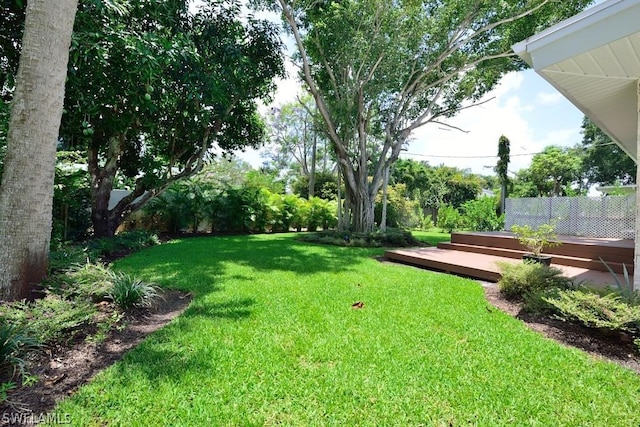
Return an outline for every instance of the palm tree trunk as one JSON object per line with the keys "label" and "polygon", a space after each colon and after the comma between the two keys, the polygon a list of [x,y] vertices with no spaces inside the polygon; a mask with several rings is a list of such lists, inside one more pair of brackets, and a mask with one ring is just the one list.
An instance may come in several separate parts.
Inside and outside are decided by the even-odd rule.
{"label": "palm tree trunk", "polygon": [[11,300],[34,297],[32,292],[46,275],[51,232],[55,155],[63,106],[65,82],[71,37],[78,0],[29,0],[26,11],[25,28],[7,139],[7,152],[0,191],[0,299]]}

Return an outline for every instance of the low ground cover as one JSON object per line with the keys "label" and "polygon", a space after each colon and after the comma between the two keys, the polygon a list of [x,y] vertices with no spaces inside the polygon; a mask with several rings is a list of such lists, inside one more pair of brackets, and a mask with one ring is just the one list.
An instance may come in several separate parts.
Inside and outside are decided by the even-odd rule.
{"label": "low ground cover", "polygon": [[521,322],[487,305],[481,286],[474,281],[376,261],[382,250],[316,245],[296,242],[293,235],[265,235],[257,236],[189,239],[151,248],[117,262],[117,268],[159,285],[192,292],[195,300],[183,315],[155,334],[56,408],[56,412],[69,414],[75,425],[354,425],[636,425],[640,422],[639,377],[633,372],[550,341],[533,332]]}

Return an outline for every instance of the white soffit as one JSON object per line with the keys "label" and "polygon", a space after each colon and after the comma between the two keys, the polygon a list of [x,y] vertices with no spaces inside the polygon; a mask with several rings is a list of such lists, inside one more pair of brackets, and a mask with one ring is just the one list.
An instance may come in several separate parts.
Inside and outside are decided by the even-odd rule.
{"label": "white soffit", "polygon": [[523,41],[513,46],[513,50],[611,137],[636,161],[638,123],[637,82],[640,78],[640,0],[608,0]]}

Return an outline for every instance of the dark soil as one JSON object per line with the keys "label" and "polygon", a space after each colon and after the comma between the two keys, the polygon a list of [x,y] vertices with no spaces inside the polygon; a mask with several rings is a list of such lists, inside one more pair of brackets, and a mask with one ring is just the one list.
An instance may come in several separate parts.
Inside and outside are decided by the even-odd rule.
{"label": "dark soil", "polygon": [[580,349],[596,357],[609,360],[640,373],[640,354],[629,336],[622,334],[613,334],[600,331],[580,325],[526,312],[522,310],[521,304],[505,299],[499,291],[495,283],[481,282],[484,288],[487,301],[493,306],[508,314],[517,318],[526,323],[528,327],[537,332],[564,345]]}
{"label": "dark soil", "polygon": [[[79,387],[92,379],[96,374],[117,361],[129,350],[135,347],[149,334],[163,327],[184,311],[192,299],[190,294],[177,291],[165,291],[152,307],[144,309],[137,309],[126,316],[123,330],[112,330],[102,342],[88,342],[84,338],[93,331],[80,331],[75,342],[68,346],[50,347],[39,353],[29,362],[28,372],[38,377],[40,382],[30,387],[20,387],[9,393],[9,401],[0,406],[0,414],[14,414],[19,413],[34,414],[35,418],[52,410],[57,402],[76,391]],[[2,423],[4,417],[0,417],[0,425],[8,425]]]}

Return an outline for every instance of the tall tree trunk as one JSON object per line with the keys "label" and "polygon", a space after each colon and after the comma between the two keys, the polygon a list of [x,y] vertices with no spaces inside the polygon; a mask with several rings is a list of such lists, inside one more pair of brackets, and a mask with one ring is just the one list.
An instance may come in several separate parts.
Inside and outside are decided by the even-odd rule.
{"label": "tall tree trunk", "polygon": [[7,139],[7,152],[0,191],[0,299],[11,300],[33,297],[32,292],[46,275],[51,234],[52,206],[56,147],[63,106],[65,82],[71,37],[78,0],[28,0],[26,11],[25,28]]}
{"label": "tall tree trunk", "polygon": [[389,167],[386,167],[385,169],[383,185],[382,204],[381,220],[380,225],[380,230],[384,233],[386,230],[387,209],[388,199],[388,195],[387,188],[388,190],[389,171]]}
{"label": "tall tree trunk", "polygon": [[[309,180],[309,199],[315,195],[315,179],[316,165],[317,143],[317,135],[314,131],[313,139],[312,148],[311,162]],[[305,126],[306,128],[306,123]]]}

